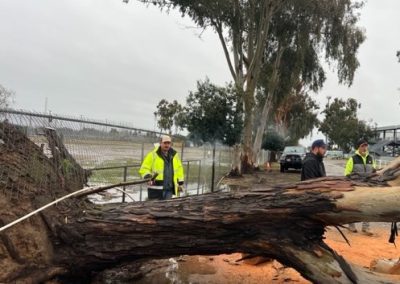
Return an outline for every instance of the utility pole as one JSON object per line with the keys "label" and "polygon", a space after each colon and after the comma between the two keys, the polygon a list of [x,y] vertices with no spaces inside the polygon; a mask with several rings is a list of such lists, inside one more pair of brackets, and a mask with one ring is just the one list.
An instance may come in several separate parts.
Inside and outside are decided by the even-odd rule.
{"label": "utility pole", "polygon": [[[328,100],[326,107],[326,109],[328,109],[330,105],[331,96],[327,96],[327,100]],[[329,148],[329,143],[327,134],[326,133],[326,138],[325,136],[327,147],[328,145],[328,150]]]}

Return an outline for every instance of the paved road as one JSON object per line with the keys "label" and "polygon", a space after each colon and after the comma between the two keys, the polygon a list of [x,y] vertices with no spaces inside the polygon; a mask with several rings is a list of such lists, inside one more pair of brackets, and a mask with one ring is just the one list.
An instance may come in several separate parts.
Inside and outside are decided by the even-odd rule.
{"label": "paved road", "polygon": [[344,171],[345,165],[347,160],[338,160],[328,159],[324,159],[324,163],[327,175],[328,176],[342,176],[344,175]]}

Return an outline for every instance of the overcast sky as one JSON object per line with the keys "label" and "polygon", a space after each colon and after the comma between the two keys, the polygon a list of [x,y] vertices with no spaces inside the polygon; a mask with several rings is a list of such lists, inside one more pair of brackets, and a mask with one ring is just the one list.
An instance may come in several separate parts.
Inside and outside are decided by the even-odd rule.
{"label": "overcast sky", "polygon": [[[154,7],[147,7],[133,0],[126,4],[119,0],[0,0],[0,84],[16,92],[14,108],[39,111],[44,111],[46,97],[48,101],[48,109],[54,113],[127,122],[141,128],[154,129],[154,112],[159,101],[164,98],[184,103],[188,92],[195,89],[197,80],[209,77],[212,82],[219,84],[232,80],[217,37],[212,31],[204,31],[201,40],[198,36],[200,32],[189,19],[184,19],[176,12],[165,13]],[[325,105],[327,96],[347,98],[352,97],[361,102],[360,118],[384,125],[400,124],[400,65],[397,61],[396,50],[400,49],[400,0],[370,0],[363,9],[360,25],[365,28],[367,38],[359,52],[360,67],[351,88],[339,86],[335,74],[331,74],[323,90],[314,96],[321,105]]]}

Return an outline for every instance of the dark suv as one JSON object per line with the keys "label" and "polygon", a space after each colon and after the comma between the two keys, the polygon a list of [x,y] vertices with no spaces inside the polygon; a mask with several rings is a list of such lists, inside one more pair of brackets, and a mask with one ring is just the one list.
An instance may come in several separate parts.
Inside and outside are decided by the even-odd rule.
{"label": "dark suv", "polygon": [[306,154],[306,148],[301,146],[289,146],[285,147],[283,152],[280,158],[280,171],[283,172],[289,169],[289,168],[300,169],[302,168],[302,162]]}

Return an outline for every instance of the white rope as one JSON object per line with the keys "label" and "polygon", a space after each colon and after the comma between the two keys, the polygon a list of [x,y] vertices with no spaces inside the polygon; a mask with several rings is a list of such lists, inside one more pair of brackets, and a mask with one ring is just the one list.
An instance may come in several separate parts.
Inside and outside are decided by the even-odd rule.
{"label": "white rope", "polygon": [[0,232],[4,231],[4,230],[17,224],[30,217],[59,202],[66,199],[79,193],[81,193],[90,189],[92,189],[92,187],[88,188],[84,188],[75,192],[71,193],[60,198],[43,206],[32,212],[8,224],[0,228]]}
{"label": "white rope", "polygon": [[[151,179],[145,179],[141,180],[137,180],[129,182],[124,182],[117,184],[101,187],[87,187],[74,192],[57,199],[47,204],[12,222],[0,228],[0,233],[6,229],[13,226],[34,215],[59,202],[75,195],[81,194],[87,191],[91,192],[89,191],[97,190],[96,192],[119,186],[124,186],[137,184],[146,182],[150,180]],[[134,199],[126,193],[125,194],[129,196],[133,201]],[[155,177],[154,175],[153,178]]]}

